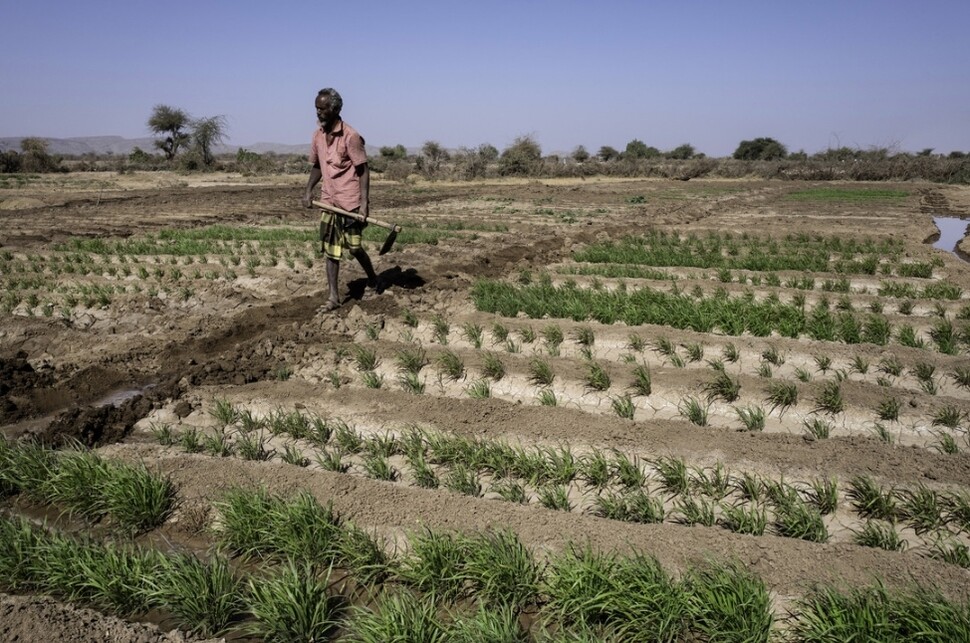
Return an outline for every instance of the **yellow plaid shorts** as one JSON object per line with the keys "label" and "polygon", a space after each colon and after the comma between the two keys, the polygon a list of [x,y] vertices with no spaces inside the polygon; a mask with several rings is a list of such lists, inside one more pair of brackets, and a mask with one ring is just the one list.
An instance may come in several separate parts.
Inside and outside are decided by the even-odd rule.
{"label": "yellow plaid shorts", "polygon": [[345,250],[351,252],[361,247],[362,232],[366,224],[353,219],[325,211],[321,211],[321,239],[324,255],[328,258],[338,261],[342,259]]}

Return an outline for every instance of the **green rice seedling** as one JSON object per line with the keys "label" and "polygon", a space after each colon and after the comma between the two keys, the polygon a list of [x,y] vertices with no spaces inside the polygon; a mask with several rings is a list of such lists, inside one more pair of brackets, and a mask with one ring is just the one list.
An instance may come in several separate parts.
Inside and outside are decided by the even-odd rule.
{"label": "green rice seedling", "polygon": [[420,395],[424,393],[425,389],[425,385],[418,374],[410,372],[402,372],[398,377],[398,383],[403,391],[416,395]]}
{"label": "green rice seedling", "polygon": [[782,503],[775,506],[775,512],[774,527],[779,535],[819,543],[828,542],[829,534],[819,510],[815,507],[794,496]]}
{"label": "green rice seedling", "polygon": [[234,445],[235,451],[243,460],[260,461],[265,461],[271,459],[275,451],[266,449],[266,440],[261,436],[255,433],[241,433],[237,435]]}
{"label": "green rice seedling", "polygon": [[353,348],[355,362],[357,370],[363,372],[370,372],[374,371],[380,362],[375,349],[361,344],[355,344]]}
{"label": "green rice seedling", "polygon": [[808,501],[816,507],[823,516],[828,515],[834,512],[838,506],[839,500],[837,480],[831,479],[815,479],[810,482],[806,493]]}
{"label": "green rice seedling", "polygon": [[804,419],[803,424],[807,435],[816,440],[823,439],[830,437],[833,426],[831,422],[828,422],[820,418]]}
{"label": "green rice seedling", "polygon": [[896,333],[896,341],[901,345],[913,348],[921,349],[925,348],[925,340],[921,337],[920,337],[912,326],[906,324],[898,326]]}
{"label": "green rice seedling", "polygon": [[905,541],[896,530],[892,523],[873,520],[867,520],[861,529],[853,533],[853,543],[862,546],[883,549],[889,551],[902,551],[906,545]]}
{"label": "green rice seedling", "polygon": [[718,521],[721,526],[733,532],[758,536],[763,535],[767,527],[767,511],[758,504],[749,504],[745,503],[731,504],[722,502],[720,506],[721,515]]}
{"label": "green rice seedling", "polygon": [[631,333],[628,337],[627,345],[629,349],[635,352],[642,353],[646,346],[646,342],[639,335],[635,333]]}
{"label": "green rice seedling", "polygon": [[935,433],[938,440],[936,444],[932,445],[932,448],[943,454],[950,455],[960,454],[961,450],[953,435],[952,435],[944,431],[940,431]]}
{"label": "green rice seedling", "polygon": [[765,484],[759,475],[746,472],[739,477],[733,480],[733,485],[740,495],[742,499],[757,503],[761,501],[765,491]]}
{"label": "green rice seedling", "polygon": [[536,396],[536,399],[541,406],[549,406],[553,407],[558,405],[558,401],[554,391],[549,388],[544,388],[539,391]]}
{"label": "green rice seedling", "polygon": [[536,601],[539,592],[540,566],[528,548],[524,546],[515,533],[509,530],[491,530],[468,537],[465,546],[465,555],[462,574],[477,600],[486,606],[494,608],[509,607],[519,609]]}
{"label": "green rice seedling", "polygon": [[501,359],[495,353],[487,352],[483,354],[482,376],[499,382],[505,375],[505,366]]}
{"label": "green rice seedling", "polygon": [[366,475],[376,480],[387,481],[395,481],[398,477],[398,472],[389,462],[386,456],[376,453],[369,453],[364,455],[362,466]]}
{"label": "green rice seedling", "polygon": [[660,484],[663,489],[674,496],[687,493],[690,489],[690,476],[688,471],[687,464],[682,458],[676,458],[673,456],[662,456],[650,461],[650,466],[657,470],[657,473],[660,477]]}
{"label": "green rice seedling", "polygon": [[453,613],[444,638],[455,643],[521,643],[529,639],[519,623],[519,610],[510,606],[489,608],[484,605],[479,605],[478,609],[471,614],[461,611]]}
{"label": "green rice seedling", "polygon": [[735,412],[742,423],[744,430],[751,432],[759,432],[764,430],[765,424],[765,413],[763,407],[753,406],[746,407],[733,407]]}
{"label": "green rice seedling", "polygon": [[341,473],[346,473],[349,469],[350,465],[342,460],[342,456],[340,452],[335,450],[324,449],[317,455],[315,459],[317,463],[323,470]]}
{"label": "green rice seedling", "polygon": [[213,433],[207,434],[203,437],[202,442],[203,449],[212,456],[217,457],[226,457],[231,456],[234,452],[234,446],[230,441],[228,432],[224,428]]}
{"label": "green rice seedling", "polygon": [[420,347],[407,347],[399,351],[396,359],[400,373],[409,374],[417,375],[427,365],[428,361],[425,351]]}
{"label": "green rice seedling", "polygon": [[466,339],[474,348],[479,349],[481,348],[483,341],[483,329],[479,324],[471,322],[466,322],[463,326],[463,333]]}
{"label": "green rice seedling", "polygon": [[641,489],[620,493],[610,492],[598,496],[595,503],[594,514],[607,519],[644,524],[662,523],[666,516],[666,512],[662,500],[653,496]]}
{"label": "green rice seedling", "polygon": [[210,411],[210,415],[221,422],[225,426],[235,423],[238,419],[238,412],[234,406],[227,400],[223,398],[215,400],[215,407]]}
{"label": "green rice seedling", "polygon": [[548,350],[554,354],[558,354],[558,350],[564,339],[563,333],[560,327],[555,324],[550,324],[543,329],[541,333]]}
{"label": "green rice seedling", "polygon": [[565,485],[559,484],[548,484],[542,486],[537,489],[537,493],[539,502],[543,507],[550,509],[568,512],[572,511],[574,507],[569,497],[568,489]]}
{"label": "green rice seedling", "polygon": [[902,403],[897,397],[888,397],[879,403],[876,410],[877,417],[881,420],[886,421],[898,421]]}
{"label": "green rice seedling", "polygon": [[156,441],[163,446],[171,446],[177,441],[171,425],[167,424],[158,424],[154,422],[150,424],[149,429]]}
{"label": "green rice seedling", "polygon": [[868,371],[869,367],[869,362],[861,356],[857,355],[853,359],[851,365],[852,371],[856,372],[864,376]]}
{"label": "green rice seedling", "polygon": [[947,563],[957,565],[965,569],[970,569],[970,547],[963,543],[953,538],[941,538],[936,539],[930,547],[929,555],[933,558],[940,560]]}
{"label": "green rice seedling", "polygon": [[893,444],[894,440],[893,436],[887,427],[883,424],[879,422],[874,422],[870,429],[873,435],[880,441],[886,444]]}
{"label": "green rice seedling", "polygon": [[465,374],[465,369],[464,364],[460,357],[452,351],[446,350],[436,358],[436,364],[438,369],[439,375],[450,381],[457,381],[463,378]]}
{"label": "green rice seedling", "polygon": [[367,323],[364,328],[366,338],[372,341],[376,341],[379,337],[382,329],[379,324],[371,323]]}
{"label": "green rice seedling", "polygon": [[460,463],[456,463],[452,467],[448,474],[444,479],[442,483],[445,488],[460,494],[475,497],[481,497],[482,493],[482,486],[477,473],[473,470]]}
{"label": "green rice seedling", "polygon": [[695,490],[705,496],[711,497],[715,500],[721,500],[729,493],[730,487],[730,477],[719,461],[715,466],[702,469],[695,467],[689,481],[691,489]]}
{"label": "green rice seedling", "polygon": [[822,586],[797,601],[793,609],[794,616],[790,634],[798,641],[954,641],[970,639],[970,618],[965,605],[948,601],[936,590],[925,584],[902,592],[890,593],[881,583],[871,587],[849,590],[844,593],[835,587]]}
{"label": "green rice seedling", "polygon": [[588,326],[583,326],[576,329],[575,334],[575,339],[580,346],[591,347],[595,344],[595,334],[592,328]]}
{"label": "green rice seedling", "polygon": [[142,465],[112,465],[107,468],[107,477],[96,487],[103,496],[103,503],[107,514],[118,528],[133,533],[139,533],[153,528],[163,523],[171,511],[175,498],[175,488],[170,479],[150,472]]}
{"label": "green rice seedling", "polygon": [[435,595],[416,596],[406,591],[386,592],[376,608],[370,609],[361,606],[353,607],[350,611],[347,628],[353,633],[354,640],[363,643],[386,643],[392,641],[410,641],[426,643],[445,643],[450,640],[448,630],[438,616],[438,605]]}
{"label": "green rice seedling", "polygon": [[946,512],[946,521],[964,532],[970,532],[970,493],[963,491],[956,491],[944,494],[943,499]]}
{"label": "green rice seedling", "polygon": [[587,486],[597,489],[604,489],[610,482],[612,478],[612,466],[605,453],[598,449],[594,449],[591,453],[585,454],[578,459],[577,464],[577,469],[578,477],[584,481]]}
{"label": "green rice seedling", "polygon": [[447,601],[458,598],[464,591],[464,578],[462,572],[467,553],[467,539],[463,536],[446,532],[427,529],[408,535],[408,553],[400,560],[396,570],[396,576],[401,582],[438,600]]}
{"label": "green rice seedling", "polygon": [[897,512],[895,496],[892,490],[886,491],[870,477],[864,475],[855,477],[850,481],[846,494],[856,511],[864,518],[891,521],[895,521]]}
{"label": "green rice seedling", "polygon": [[510,332],[508,328],[499,322],[494,322],[491,330],[494,344],[498,344],[505,343],[509,336]]}
{"label": "green rice seedling", "polygon": [[367,388],[374,389],[379,389],[383,387],[384,381],[384,376],[373,371],[365,371],[361,373],[361,381]]}
{"label": "green rice seedling", "polygon": [[412,453],[408,458],[408,465],[411,471],[412,476],[419,487],[424,488],[434,489],[439,487],[439,479],[435,472],[426,461],[424,455],[420,453]]}
{"label": "green rice seedling", "polygon": [[309,467],[310,461],[294,443],[287,443],[284,447],[283,451],[280,455],[282,461],[288,464],[300,467]]}
{"label": "green rice seedling", "polygon": [[898,307],[898,311],[900,315],[908,316],[912,314],[915,305],[913,301],[908,299],[903,301],[899,302]]}
{"label": "green rice seedling", "polygon": [[489,490],[499,495],[504,501],[520,504],[524,504],[528,502],[528,498],[525,489],[522,484],[514,480],[508,479],[496,481]]}
{"label": "green rice seedling", "polygon": [[724,360],[729,363],[736,363],[740,358],[740,353],[736,346],[732,343],[728,343],[722,348],[722,352],[721,354]]}
{"label": "green rice seedling", "polygon": [[684,349],[685,349],[688,362],[698,362],[702,360],[704,356],[704,348],[702,344],[696,343],[683,344]]}
{"label": "green rice seedling", "polygon": [[602,366],[598,363],[590,360],[587,364],[587,371],[585,381],[587,389],[593,391],[604,391],[610,388],[612,382],[610,376]]}
{"label": "green rice seedling", "polygon": [[537,386],[550,387],[556,377],[549,363],[537,356],[530,360],[529,365],[530,381]]}
{"label": "green rice seedling", "polygon": [[[959,349],[959,333],[955,328],[951,320],[945,319],[941,319],[933,324],[929,332],[930,337],[936,345],[939,352],[950,355],[954,355],[958,353]],[[945,315],[945,307],[942,310]]]}
{"label": "green rice seedling", "polygon": [[[553,622],[582,629],[598,624],[609,625],[614,640],[675,641],[684,637],[687,620],[687,602],[682,587],[664,571],[656,559],[640,554],[627,558],[611,554],[594,553],[590,548],[580,549],[574,546],[551,561],[543,594],[549,597],[546,608]],[[591,640],[604,640],[600,635]]]}
{"label": "green rice seedling", "polygon": [[388,556],[385,552],[386,545],[361,528],[351,525],[344,525],[338,535],[336,544],[342,566],[350,571],[359,584],[374,584],[383,582],[388,576],[390,572]]}
{"label": "green rice seedling", "polygon": [[709,403],[705,404],[693,396],[688,396],[679,403],[678,408],[679,414],[692,424],[698,426],[707,426],[708,423]]}
{"label": "green rice seedling", "polygon": [[619,417],[625,419],[633,420],[635,415],[636,408],[632,399],[629,394],[622,394],[611,398],[611,406],[614,413]]}
{"label": "green rice seedling", "polygon": [[522,343],[531,344],[535,342],[536,338],[536,334],[534,330],[529,326],[525,326],[519,330],[519,335],[521,339]]}
{"label": "green rice seedling", "polygon": [[219,636],[228,630],[241,616],[245,606],[242,580],[232,570],[224,557],[215,556],[204,562],[192,555],[176,553],[156,557],[156,570],[150,577],[147,593],[152,603],[173,614],[186,629],[203,637]]}
{"label": "green rice seedling", "polygon": [[711,369],[716,373],[721,373],[726,372],[726,368],[725,364],[723,360],[719,358],[707,359],[706,362]]}
{"label": "green rice seedling", "polygon": [[956,385],[962,388],[970,389],[970,367],[956,367],[950,374]]}
{"label": "green rice seedling", "polygon": [[491,390],[489,381],[485,378],[471,382],[465,391],[468,396],[474,399],[486,399],[491,397]]}
{"label": "green rice seedling", "polygon": [[714,402],[712,401],[719,399],[725,402],[732,402],[738,400],[740,393],[740,382],[738,378],[732,377],[722,370],[716,374],[714,380],[703,385],[703,390],[706,391],[708,403]]}
{"label": "green rice seedling", "polygon": [[275,575],[249,579],[246,603],[253,620],[246,628],[249,633],[267,640],[282,641],[307,641],[326,640],[337,627],[340,617],[342,598],[328,594],[331,574],[329,570],[322,573],[315,567],[307,563],[300,565],[288,560]]}
{"label": "green rice seedling", "polygon": [[716,514],[714,502],[704,497],[696,497],[690,494],[686,494],[679,497],[675,503],[675,510],[679,515],[675,518],[678,523],[690,526],[698,525],[707,526],[714,526],[716,523]]}
{"label": "green rice seedling", "polygon": [[832,365],[832,361],[830,356],[824,355],[814,355],[813,358],[817,368],[819,372],[825,374],[830,369]]}
{"label": "green rice seedling", "polygon": [[266,428],[266,420],[263,418],[258,418],[248,409],[247,409],[239,413],[239,419],[241,431],[245,433],[249,433]]}
{"label": "green rice seedling", "polygon": [[795,372],[795,376],[799,381],[809,383],[812,379],[812,374],[809,370],[802,367],[796,367]]}
{"label": "green rice seedling", "polygon": [[517,353],[521,352],[521,347],[517,344],[510,338],[506,341],[506,352],[513,354],[517,354]]}
{"label": "green rice seedling", "polygon": [[647,476],[637,456],[631,457],[620,451],[614,449],[613,454],[612,465],[614,474],[618,482],[626,489],[636,489],[645,485],[647,481]]}
{"label": "green rice seedling", "polygon": [[658,337],[654,346],[654,350],[661,355],[665,357],[670,357],[676,354],[676,348],[672,342],[666,337]]}
{"label": "green rice seedling", "polygon": [[402,314],[402,320],[405,325],[411,328],[417,328],[419,321],[416,315],[409,309],[405,309]]}
{"label": "green rice seedling", "polygon": [[363,449],[364,443],[363,437],[354,429],[342,421],[338,421],[333,432],[333,438],[337,446],[342,453],[354,454],[358,453]]}
{"label": "green rice seedling", "polygon": [[768,641],[772,633],[774,618],[771,594],[762,580],[752,572],[742,567],[741,563],[719,563],[709,562],[691,569],[684,580],[691,632],[703,640],[744,641]]}
{"label": "green rice seedling", "polygon": [[812,412],[824,411],[829,414],[834,415],[840,413],[844,410],[845,404],[840,383],[835,381],[824,381],[815,398],[816,407]]}
{"label": "green rice seedling", "polygon": [[787,359],[779,352],[775,346],[770,345],[761,353],[762,360],[769,364],[777,367],[783,365]]}
{"label": "green rice seedling", "polygon": [[898,492],[899,502],[897,514],[911,526],[918,535],[937,530],[946,523],[944,516],[944,501],[937,492],[921,484],[914,489],[905,489]]}
{"label": "green rice seedling", "polygon": [[771,379],[773,376],[773,372],[771,366],[766,362],[762,362],[759,366],[757,373],[760,378],[767,379]]}
{"label": "green rice seedling", "polygon": [[773,382],[769,384],[767,392],[768,396],[764,401],[770,404],[769,413],[773,412],[777,409],[780,409],[779,414],[782,417],[787,409],[797,404],[798,390],[794,383],[788,382]]}
{"label": "green rice seedling", "polygon": [[432,319],[432,328],[435,339],[439,344],[446,345],[448,342],[448,337],[450,330],[450,325],[448,321],[443,318],[440,314],[436,314]]}
{"label": "green rice seedling", "polygon": [[956,407],[948,405],[934,411],[932,418],[932,426],[943,426],[952,429],[957,429],[965,418],[965,413]]}
{"label": "green rice seedling", "polygon": [[652,379],[650,370],[647,365],[638,365],[633,370],[633,375],[634,379],[631,387],[636,395],[645,396],[649,396],[652,392]]}

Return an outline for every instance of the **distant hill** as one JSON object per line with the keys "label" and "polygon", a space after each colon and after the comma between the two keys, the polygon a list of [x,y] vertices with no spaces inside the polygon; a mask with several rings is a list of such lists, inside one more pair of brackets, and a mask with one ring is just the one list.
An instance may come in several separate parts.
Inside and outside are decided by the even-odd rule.
{"label": "distant hill", "polygon": [[[154,138],[127,139],[119,136],[96,136],[92,137],[62,138],[51,138],[41,137],[48,142],[48,150],[51,154],[62,155],[82,155],[86,154],[105,155],[129,155],[136,146],[149,153],[156,153]],[[219,146],[214,149],[216,154],[233,153],[240,147],[257,153],[298,154],[307,154],[309,143],[296,145],[261,142],[250,145],[229,145]],[[20,151],[20,144],[23,137],[0,138],[0,152],[11,150]],[[377,154],[377,149],[372,150],[368,148],[368,154]]]}

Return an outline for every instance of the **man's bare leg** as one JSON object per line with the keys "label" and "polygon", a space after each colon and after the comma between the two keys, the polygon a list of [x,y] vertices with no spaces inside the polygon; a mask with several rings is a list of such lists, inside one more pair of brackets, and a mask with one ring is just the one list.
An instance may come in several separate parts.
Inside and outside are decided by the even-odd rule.
{"label": "man's bare leg", "polygon": [[326,271],[328,283],[329,293],[328,303],[326,305],[327,309],[332,309],[338,307],[340,302],[338,291],[339,261],[329,258],[326,259]]}
{"label": "man's bare leg", "polygon": [[368,286],[372,288],[376,288],[378,284],[377,276],[368,254],[362,248],[351,252],[352,254],[357,260],[366,274],[368,279]]}

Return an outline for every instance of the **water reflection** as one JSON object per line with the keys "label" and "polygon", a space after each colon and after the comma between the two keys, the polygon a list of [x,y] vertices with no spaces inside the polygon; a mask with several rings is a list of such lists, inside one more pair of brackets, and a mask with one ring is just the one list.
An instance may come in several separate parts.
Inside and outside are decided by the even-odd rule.
{"label": "water reflection", "polygon": [[968,225],[970,225],[970,221],[961,218],[943,217],[934,217],[934,222],[940,231],[940,238],[934,243],[933,247],[949,252],[955,253],[958,257],[962,258],[956,251],[956,245],[966,236]]}

